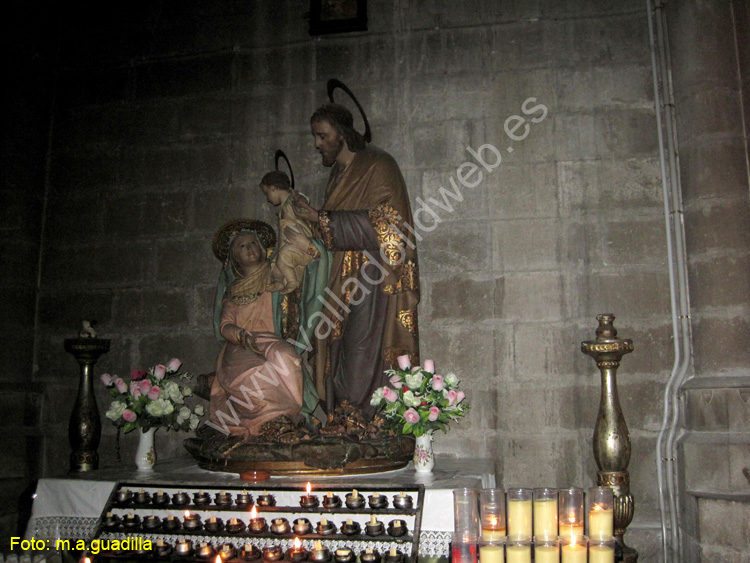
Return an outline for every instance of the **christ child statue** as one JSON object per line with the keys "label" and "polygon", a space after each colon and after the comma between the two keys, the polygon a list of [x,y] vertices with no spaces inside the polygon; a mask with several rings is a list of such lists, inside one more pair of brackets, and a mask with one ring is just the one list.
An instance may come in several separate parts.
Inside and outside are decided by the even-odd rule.
{"label": "christ child statue", "polygon": [[[309,239],[312,235],[312,230],[310,222],[299,217],[295,211],[293,194],[294,190],[286,173],[279,171],[271,171],[264,175],[260,183],[260,187],[269,203],[279,207],[279,243],[278,252],[271,270],[271,283],[267,291],[279,291],[283,294],[291,293],[301,285],[306,266],[315,258],[311,253],[302,251],[289,240],[287,228]],[[307,198],[300,193],[298,197]]]}

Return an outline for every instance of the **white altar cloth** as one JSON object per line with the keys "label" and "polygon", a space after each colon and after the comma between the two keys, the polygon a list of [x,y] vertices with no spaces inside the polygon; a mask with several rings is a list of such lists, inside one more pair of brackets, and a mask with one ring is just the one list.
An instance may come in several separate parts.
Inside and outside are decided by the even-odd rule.
{"label": "white altar cloth", "polygon": [[[105,469],[62,477],[39,479],[31,515],[26,532],[26,538],[51,539],[91,539],[95,531],[96,524],[116,484],[120,482],[172,484],[188,487],[251,486],[241,480],[237,474],[208,471],[199,468],[191,457],[157,464],[154,472],[139,472],[134,469]],[[434,472],[427,474],[417,474],[410,465],[402,469],[378,474],[303,478],[297,477],[278,477],[262,483],[252,484],[255,488],[266,488],[304,486],[308,480],[316,484],[316,489],[323,490],[328,486],[378,489],[379,485],[388,487],[424,485],[425,493],[421,524],[420,555],[430,556],[447,555],[447,547],[453,527],[453,490],[464,487],[482,489],[496,486],[492,460],[482,459],[457,459],[438,456]]]}

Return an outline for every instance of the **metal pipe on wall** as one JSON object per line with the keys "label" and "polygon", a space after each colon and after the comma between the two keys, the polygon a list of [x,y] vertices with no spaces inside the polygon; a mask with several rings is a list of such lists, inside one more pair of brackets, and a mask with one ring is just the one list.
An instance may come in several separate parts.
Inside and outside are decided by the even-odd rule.
{"label": "metal pipe on wall", "polygon": [[653,7],[651,0],[647,0],[647,10],[652,63],[653,82],[661,169],[667,244],[674,354],[672,371],[665,387],[663,420],[657,440],[656,457],[662,532],[662,558],[665,563],[675,560],[681,560],[680,553],[679,499],[676,490],[675,476],[677,457],[675,451],[675,438],[680,417],[680,405],[679,394],[686,377],[692,354],[692,346],[690,330],[690,311],[683,213],[677,153],[671,68],[666,29],[665,5],[662,1]]}

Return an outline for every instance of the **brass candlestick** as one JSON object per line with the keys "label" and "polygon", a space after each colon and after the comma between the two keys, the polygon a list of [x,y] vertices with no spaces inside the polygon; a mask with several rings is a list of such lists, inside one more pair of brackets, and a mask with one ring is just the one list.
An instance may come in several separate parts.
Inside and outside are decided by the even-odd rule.
{"label": "brass candlestick", "polygon": [[64,340],[65,351],[71,353],[79,363],[81,371],[78,392],[69,423],[68,433],[72,451],[70,457],[70,473],[81,472],[97,469],[99,460],[97,451],[101,435],[101,423],[94,392],[92,370],[98,358],[109,350],[110,340],[88,336]]}
{"label": "brass candlestick", "polygon": [[612,488],[614,495],[614,535],[623,552],[623,561],[627,563],[636,563],[639,553],[634,549],[625,545],[623,536],[633,517],[634,509],[634,502],[629,490],[629,475],[627,469],[630,460],[631,448],[628,430],[619,402],[617,389],[616,374],[622,356],[633,351],[633,344],[631,339],[618,339],[616,330],[613,325],[614,315],[608,313],[597,315],[599,325],[596,331],[596,340],[581,342],[581,351],[594,358],[601,373],[601,386],[600,405],[594,430],[593,443],[594,456],[598,467],[598,485]]}

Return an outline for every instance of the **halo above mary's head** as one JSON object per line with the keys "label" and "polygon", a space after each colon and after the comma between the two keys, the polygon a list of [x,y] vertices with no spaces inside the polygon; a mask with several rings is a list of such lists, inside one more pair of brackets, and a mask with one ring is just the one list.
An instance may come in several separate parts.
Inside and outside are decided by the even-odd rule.
{"label": "halo above mary's head", "polygon": [[256,235],[268,254],[272,251],[276,243],[276,234],[273,228],[266,222],[259,220],[240,218],[242,219],[234,219],[224,224],[216,233],[213,238],[212,249],[215,256],[223,263],[228,259],[232,240],[239,234],[244,233],[252,233]]}

